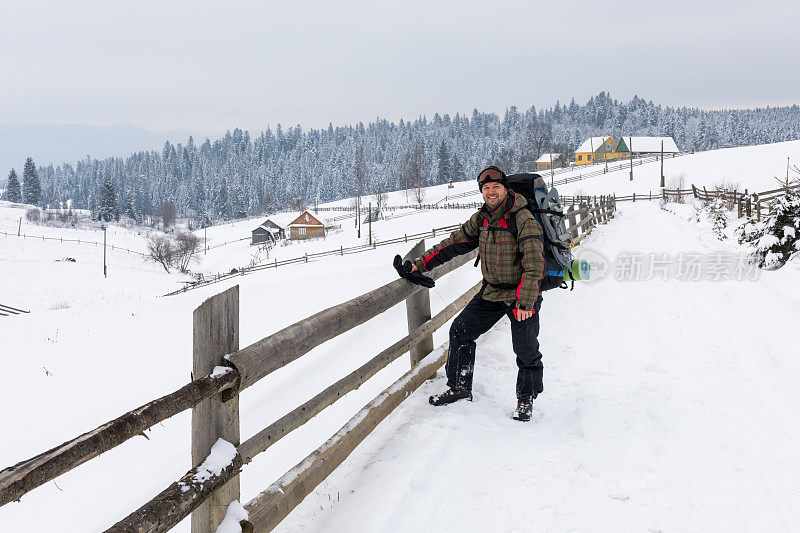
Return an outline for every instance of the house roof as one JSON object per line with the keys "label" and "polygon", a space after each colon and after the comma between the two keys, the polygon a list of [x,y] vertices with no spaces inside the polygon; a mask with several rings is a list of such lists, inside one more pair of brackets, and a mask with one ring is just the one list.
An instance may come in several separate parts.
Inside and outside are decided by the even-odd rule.
{"label": "house roof", "polygon": [[260,229],[265,231],[269,233],[279,233],[283,229],[276,226],[270,226],[265,223],[261,225],[257,228],[251,231],[255,232]]}
{"label": "house roof", "polygon": [[286,228],[288,224],[296,218],[296,214],[291,212],[286,212],[282,213],[278,213],[270,215],[257,227],[262,228],[260,227],[268,228],[269,224],[274,224],[277,228],[284,229]]}
{"label": "house roof", "polygon": [[680,152],[673,138],[671,137],[629,137],[625,136],[620,139],[620,144],[625,143],[623,148],[627,147],[629,151],[638,152],[657,153],[661,152],[661,144],[663,140],[663,149],[665,153],[676,153]]}
{"label": "house roof", "polygon": [[[306,209],[289,224],[287,225],[290,227],[316,227],[325,226],[326,224],[325,220],[310,209]],[[309,215],[309,220],[306,220],[305,214]],[[314,221],[318,222],[315,225]]]}
{"label": "house roof", "polygon": [[546,153],[542,154],[540,158],[536,160],[536,163],[548,163],[552,161],[556,161],[559,157],[565,157],[559,153]]}
{"label": "house roof", "polygon": [[616,142],[609,136],[603,136],[601,137],[591,137],[583,142],[575,151],[575,153],[586,153],[596,151],[603,145],[606,141],[611,140],[616,147]]}

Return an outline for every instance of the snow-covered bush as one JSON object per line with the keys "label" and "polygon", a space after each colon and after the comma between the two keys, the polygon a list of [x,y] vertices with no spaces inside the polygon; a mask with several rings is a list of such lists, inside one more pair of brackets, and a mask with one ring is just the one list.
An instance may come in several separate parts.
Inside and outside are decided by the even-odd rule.
{"label": "snow-covered bush", "polygon": [[723,197],[728,210],[733,210],[736,206],[736,201],[737,193],[741,193],[742,189],[740,182],[728,179],[714,183],[713,189],[717,195]]}
{"label": "snow-covered bush", "polygon": [[787,262],[792,255],[800,250],[800,194],[796,191],[789,191],[786,195],[775,199],[775,210],[760,222],[752,218],[737,230],[737,236],[740,243],[747,243],[754,248],[753,256],[759,267],[770,269],[777,269]]}
{"label": "snow-covered bush", "polygon": [[712,224],[712,228],[718,239],[723,240],[727,238],[725,232],[728,225],[728,209],[727,202],[722,198],[718,197],[711,202],[707,204],[708,216]]}

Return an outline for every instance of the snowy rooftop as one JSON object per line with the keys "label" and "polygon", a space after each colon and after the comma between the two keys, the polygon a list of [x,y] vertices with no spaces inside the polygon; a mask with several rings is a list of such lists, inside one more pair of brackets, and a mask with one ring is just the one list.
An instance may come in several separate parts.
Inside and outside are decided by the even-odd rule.
{"label": "snowy rooftop", "polygon": [[540,158],[536,160],[536,163],[548,163],[552,161],[556,161],[559,157],[563,157],[562,154],[558,153],[547,153],[542,155]]}
{"label": "snowy rooftop", "polygon": [[575,153],[583,153],[592,152],[596,150],[606,141],[612,137],[608,136],[603,136],[601,137],[591,137],[583,142],[576,150]]}
{"label": "snowy rooftop", "polygon": [[673,138],[671,137],[633,137],[623,136],[622,138],[630,150],[634,152],[646,152],[653,153],[660,152],[663,140],[663,151],[666,153],[676,153],[680,152]]}
{"label": "snowy rooftop", "polygon": [[[313,210],[309,209],[305,209],[300,213],[294,216],[289,222],[288,226],[295,226],[300,227],[314,225],[312,226],[316,226],[315,224],[305,223],[291,224],[293,221],[305,213],[307,213],[312,217],[319,221],[322,225],[326,226],[328,225],[325,219],[318,214]],[[310,222],[310,220],[306,220],[306,222]]]}

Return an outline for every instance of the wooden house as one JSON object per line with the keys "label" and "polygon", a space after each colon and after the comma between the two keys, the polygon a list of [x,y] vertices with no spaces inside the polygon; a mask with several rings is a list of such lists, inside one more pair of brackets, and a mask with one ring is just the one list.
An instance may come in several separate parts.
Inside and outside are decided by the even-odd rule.
{"label": "wooden house", "polygon": [[662,151],[663,146],[663,153],[673,155],[680,152],[673,138],[671,137],[637,137],[621,137],[617,144],[616,150],[620,157],[627,158],[631,156],[646,156],[659,155]]}
{"label": "wooden house", "polygon": [[546,153],[536,160],[536,170],[548,170],[552,168],[562,168],[567,166],[568,164],[567,158],[562,154],[558,153]]}
{"label": "wooden house", "polygon": [[320,217],[310,210],[304,210],[297,218],[288,225],[290,231],[289,238],[293,240],[299,240],[317,237],[324,237],[326,233],[325,224]]}
{"label": "wooden house", "polygon": [[611,137],[591,137],[582,143],[575,152],[575,165],[577,166],[595,163],[599,163],[619,158],[623,154],[617,153],[617,142]]}
{"label": "wooden house", "polygon": [[275,242],[286,237],[285,233],[285,229],[270,219],[268,219],[258,227],[252,231],[252,236],[251,245],[255,245],[264,244],[270,242]]}

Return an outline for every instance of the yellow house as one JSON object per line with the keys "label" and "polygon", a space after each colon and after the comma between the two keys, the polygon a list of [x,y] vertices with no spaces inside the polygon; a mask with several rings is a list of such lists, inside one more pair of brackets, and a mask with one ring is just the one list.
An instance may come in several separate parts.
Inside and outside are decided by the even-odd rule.
{"label": "yellow house", "polygon": [[616,159],[623,155],[616,152],[617,144],[609,135],[608,137],[592,137],[584,141],[575,152],[575,165],[582,165],[591,164],[597,162],[601,163],[604,161]]}

